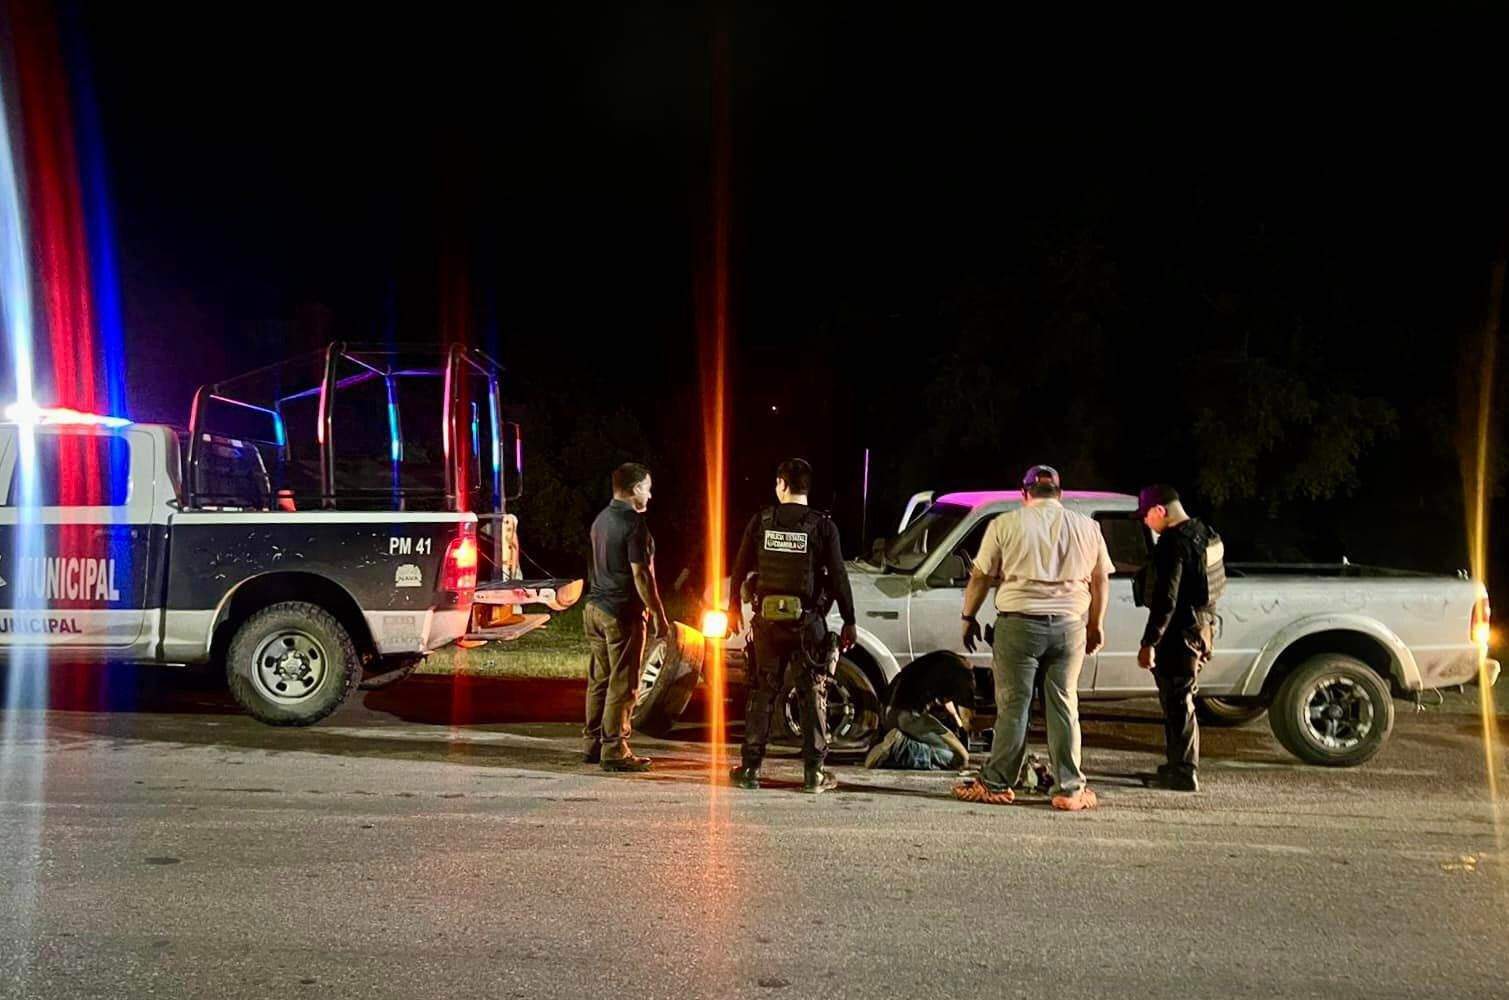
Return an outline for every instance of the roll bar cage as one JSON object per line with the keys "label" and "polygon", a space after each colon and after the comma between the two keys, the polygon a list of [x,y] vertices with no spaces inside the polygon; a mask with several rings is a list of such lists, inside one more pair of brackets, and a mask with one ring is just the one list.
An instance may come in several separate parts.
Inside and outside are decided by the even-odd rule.
{"label": "roll bar cage", "polygon": [[[213,415],[222,408],[256,412],[269,420],[270,437],[235,435],[234,445],[246,443],[273,449],[281,461],[290,453],[282,408],[294,401],[317,396],[316,441],[319,455],[320,489],[316,498],[323,509],[337,509],[343,499],[371,503],[388,496],[397,510],[413,499],[442,500],[445,511],[467,510],[466,470],[467,444],[480,451],[479,412],[469,420],[461,411],[463,378],[476,374],[486,381],[486,416],[491,444],[487,475],[492,511],[477,511],[480,520],[501,520],[508,500],[517,499],[520,493],[504,494],[504,432],[511,429],[516,469],[522,479],[522,437],[518,424],[503,421],[500,393],[501,366],[481,350],[460,345],[447,347],[436,364],[424,364],[422,359],[436,356],[435,346],[368,345],[333,342],[322,351],[266,366],[217,383],[201,385],[194,395],[189,424],[185,482],[187,507],[194,510],[215,497],[200,488],[206,445],[216,440]],[[392,490],[340,488],[336,481],[336,448],[334,414],[341,391],[379,378],[385,385],[393,480]],[[443,444],[444,492],[400,488],[398,470],[403,458],[402,422],[397,387],[401,379],[442,379],[441,434]],[[320,375],[315,383],[283,387],[281,376],[297,364],[317,361]],[[273,378],[278,389],[250,400],[245,391],[261,378]],[[340,376],[343,367],[355,367],[356,373]]]}

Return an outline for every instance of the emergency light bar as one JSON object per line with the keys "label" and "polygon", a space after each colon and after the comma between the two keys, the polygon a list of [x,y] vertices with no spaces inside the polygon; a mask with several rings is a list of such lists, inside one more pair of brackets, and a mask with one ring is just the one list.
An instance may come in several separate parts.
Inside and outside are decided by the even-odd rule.
{"label": "emergency light bar", "polygon": [[6,420],[24,424],[45,425],[100,426],[110,428],[122,428],[132,424],[131,419],[87,413],[63,407],[46,407],[31,403],[15,402],[5,406],[4,415]]}

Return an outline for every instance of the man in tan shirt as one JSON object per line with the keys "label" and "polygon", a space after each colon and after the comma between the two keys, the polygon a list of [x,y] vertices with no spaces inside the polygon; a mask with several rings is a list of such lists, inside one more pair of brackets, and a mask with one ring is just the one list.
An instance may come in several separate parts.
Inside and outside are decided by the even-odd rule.
{"label": "man in tan shirt", "polygon": [[964,595],[962,638],[965,650],[972,652],[981,635],[975,616],[993,585],[996,589],[997,619],[992,648],[997,712],[991,756],[976,780],[954,787],[955,798],[998,805],[1014,801],[1013,785],[1019,783],[1026,757],[1029,712],[1036,676],[1043,671],[1048,746],[1055,779],[1054,808],[1071,811],[1094,808],[1098,802],[1081,769],[1081,738],[1077,707],[1077,685],[1085,657],[1101,647],[1112,563],[1099,525],[1091,518],[1062,507],[1060,476],[1051,466],[1033,466],[1023,479],[1023,505],[998,516],[986,531]]}

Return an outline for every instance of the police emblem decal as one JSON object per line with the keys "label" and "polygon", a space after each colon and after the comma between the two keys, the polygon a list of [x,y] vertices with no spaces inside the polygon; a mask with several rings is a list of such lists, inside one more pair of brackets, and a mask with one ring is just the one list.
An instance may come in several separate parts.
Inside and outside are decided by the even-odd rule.
{"label": "police emblem decal", "polygon": [[764,533],[764,550],[772,552],[804,554],[808,551],[808,534],[804,532],[795,532],[767,530]]}
{"label": "police emblem decal", "polygon": [[394,586],[400,588],[416,588],[422,586],[423,580],[421,568],[413,564],[403,564],[396,568]]}

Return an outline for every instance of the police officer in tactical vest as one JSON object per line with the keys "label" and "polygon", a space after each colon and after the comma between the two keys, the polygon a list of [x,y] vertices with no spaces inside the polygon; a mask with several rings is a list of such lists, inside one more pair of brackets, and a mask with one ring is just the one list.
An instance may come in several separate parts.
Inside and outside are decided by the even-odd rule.
{"label": "police officer in tactical vest", "polygon": [[1198,791],[1199,736],[1194,704],[1199,669],[1212,655],[1216,605],[1225,588],[1224,547],[1219,535],[1210,527],[1188,515],[1173,487],[1155,484],[1140,491],[1136,517],[1158,536],[1151,563],[1134,580],[1136,604],[1149,608],[1149,618],[1142,637],[1138,665],[1153,672],[1165,718],[1167,763],[1158,767],[1154,785],[1175,791]]}
{"label": "police officer in tactical vest", "polygon": [[[779,503],[756,514],[746,527],[731,573],[730,629],[740,629],[743,585],[750,571],[757,573],[752,590],[754,646],[741,766],[732,770],[733,783],[744,788],[757,788],[773,713],[787,677],[791,677],[799,695],[805,792],[818,793],[837,787],[837,779],[823,767],[827,749],[826,684],[836,665],[838,651],[850,648],[855,642],[855,610],[842,558],[838,528],[830,517],[808,506],[812,469],[803,459],[790,459],[779,464],[774,487]],[[825,616],[836,599],[843,624],[837,638],[828,631]]]}

